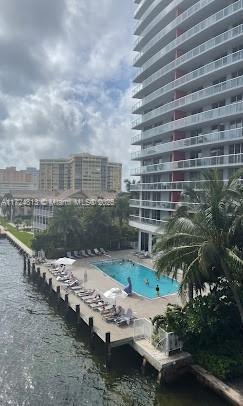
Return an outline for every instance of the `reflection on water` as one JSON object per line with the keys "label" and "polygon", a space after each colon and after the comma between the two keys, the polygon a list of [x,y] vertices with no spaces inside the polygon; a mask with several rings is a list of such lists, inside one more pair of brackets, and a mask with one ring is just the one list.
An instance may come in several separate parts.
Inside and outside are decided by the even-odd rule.
{"label": "reflection on water", "polygon": [[154,370],[149,370],[146,377],[141,376],[139,366],[141,361],[131,349],[127,348],[118,349],[114,352],[112,372],[107,372],[104,366],[103,347],[99,344],[94,352],[90,352],[86,331],[83,327],[79,333],[71,322],[66,320],[37,288],[23,276],[23,259],[7,241],[0,240],[0,405],[28,406],[105,405],[147,405],[184,406],[205,405],[216,406],[225,404],[189,378],[174,386],[157,388]]}

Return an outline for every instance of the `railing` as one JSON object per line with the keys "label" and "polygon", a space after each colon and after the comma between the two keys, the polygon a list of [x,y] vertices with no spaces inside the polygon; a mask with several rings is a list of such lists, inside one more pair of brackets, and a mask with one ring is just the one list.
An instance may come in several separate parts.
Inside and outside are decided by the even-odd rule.
{"label": "railing", "polygon": [[138,183],[134,185],[131,185],[130,190],[133,191],[139,192],[146,191],[182,191],[186,188],[189,188],[198,190],[202,189],[202,185],[204,185],[207,181],[201,180],[203,181],[193,181],[171,182],[166,182],[144,183]]}
{"label": "railing", "polygon": [[197,136],[193,137],[189,137],[175,141],[164,143],[158,144],[155,146],[140,150],[131,154],[131,159],[134,160],[138,159],[142,159],[146,157],[166,152],[175,151],[189,147],[195,147],[207,144],[231,141],[241,139],[243,142],[243,127],[239,128],[222,131],[216,131],[212,133],[205,134],[201,134]]}
{"label": "railing", "polygon": [[[198,79],[215,71],[228,66],[234,63],[240,62],[243,58],[243,51],[241,50],[218,59],[195,70],[194,70],[171,82],[157,90],[151,93],[147,96],[143,98],[143,100],[139,102],[140,106],[144,106],[157,98],[167,94],[169,92],[174,90],[187,83]],[[142,83],[133,89],[133,96],[144,88]]]}
{"label": "railing", "polygon": [[[221,34],[203,43],[189,51],[184,54],[163,67],[147,78],[143,82],[143,88],[149,85],[158,79],[162,77],[168,73],[180,67],[191,60],[204,54],[218,46],[224,44],[226,45],[227,42],[240,36],[243,32],[243,24],[238,25],[238,26],[228,30]],[[141,74],[139,73],[137,77]]]}
{"label": "railing", "polygon": [[143,132],[142,135],[142,140],[148,139],[152,137],[176,130],[181,129],[206,122],[208,123],[213,120],[217,119],[226,118],[226,117],[239,114],[243,112],[243,101],[239,101],[241,102],[236,102],[225,106],[212,109],[206,111],[173,121],[167,123]]}
{"label": "railing", "polygon": [[[205,30],[208,29],[216,23],[243,9],[243,0],[238,0],[238,1],[228,6],[214,14],[197,24],[187,31],[175,39],[167,45],[156,54],[149,58],[143,65],[140,72],[143,72],[154,64],[154,63],[174,49],[175,49],[181,44],[185,43],[189,39],[200,33]],[[207,44],[208,42],[204,43]]]}
{"label": "railing", "polygon": [[[159,210],[173,211],[176,210],[177,206],[178,206],[178,202],[158,201],[145,200],[131,199],[130,202],[130,207],[147,208]],[[192,203],[188,202],[189,205],[193,207],[197,207],[199,205],[196,203]]]}
{"label": "railing", "polygon": [[[146,5],[147,8],[151,6],[150,5],[151,0],[145,0],[141,1],[141,2],[137,8],[134,14],[134,18],[140,18],[141,11],[144,6]],[[146,11],[146,8],[143,13],[143,15]]]}
{"label": "railing", "polygon": [[148,208],[155,209],[176,210],[177,203],[165,201],[157,201],[143,200],[131,199],[130,202],[130,207]]}
{"label": "railing", "polygon": [[160,328],[155,330],[151,321],[145,318],[139,319],[134,320],[134,331],[133,336],[135,342],[144,339],[151,343],[155,348],[161,352],[166,354],[168,356],[175,351],[181,351],[183,347],[182,341],[172,332],[167,333],[164,329]]}
{"label": "railing", "polygon": [[142,174],[158,172],[165,172],[186,169],[192,169],[206,167],[204,168],[212,167],[237,166],[243,164],[243,153],[240,154],[216,156],[210,157],[192,159],[177,161],[161,163],[153,165],[143,166],[134,170],[133,174],[134,176]]}
{"label": "railing", "polygon": [[135,319],[134,322],[133,337],[135,342],[136,341],[140,339],[145,339],[150,342],[151,342],[152,338],[153,328],[152,322],[146,319],[147,318],[144,318],[140,319]]}
{"label": "railing", "polygon": [[176,109],[182,108],[193,103],[209,98],[215,95],[219,95],[220,93],[224,93],[231,90],[236,89],[243,87],[243,75],[238,77],[234,78],[218,84],[211,86],[190,94],[168,103],[149,112],[145,114],[139,118],[133,121],[132,126],[135,130],[135,128],[145,124],[150,120],[160,117],[162,115],[175,110]]}
{"label": "railing", "polygon": [[[201,0],[186,10],[178,16],[155,36],[147,43],[143,49],[145,53],[153,47],[159,40],[164,38],[166,34],[167,34],[174,29],[180,24],[185,21],[194,14],[198,12],[199,10],[204,8],[208,5],[216,1],[214,0]],[[153,25],[154,27],[156,21],[157,21],[161,18],[159,14],[153,21]],[[141,41],[140,37],[136,42],[135,47],[139,46]]]}
{"label": "railing", "polygon": [[[146,19],[152,12],[155,7],[160,4],[161,0],[154,0],[150,7],[147,9],[143,16],[143,19],[138,21],[135,28],[135,34],[141,25],[144,24],[144,23]],[[181,1],[182,0],[175,0],[171,2],[173,3],[169,5],[165,8],[163,10],[160,14],[165,15],[178,5]],[[154,19],[153,18],[152,24],[154,23]],[[150,22],[149,26],[151,24]],[[143,32],[144,33],[145,29]]]}
{"label": "railing", "polygon": [[142,217],[140,216],[130,215],[130,220],[136,222],[143,224],[145,224],[157,226],[161,226],[168,222],[165,220],[160,220],[148,218]]}

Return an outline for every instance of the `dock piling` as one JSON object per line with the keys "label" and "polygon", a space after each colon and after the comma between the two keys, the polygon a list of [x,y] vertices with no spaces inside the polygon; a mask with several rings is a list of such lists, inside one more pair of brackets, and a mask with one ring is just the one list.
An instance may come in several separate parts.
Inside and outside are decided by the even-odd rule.
{"label": "dock piling", "polygon": [[28,276],[30,276],[30,271],[31,267],[30,258],[28,258],[27,265]]}
{"label": "dock piling", "polygon": [[26,274],[26,270],[27,266],[26,261],[26,256],[24,255],[23,259],[24,257],[24,265],[23,269],[24,275]]}
{"label": "dock piling", "polygon": [[141,369],[142,375],[145,375],[146,371],[147,360],[144,356],[143,359]]}
{"label": "dock piling", "polygon": [[109,369],[111,368],[111,336],[110,332],[107,332],[105,338],[106,355],[106,368]]}
{"label": "dock piling", "polygon": [[93,317],[89,317],[89,328],[90,344],[91,348],[95,347],[94,346],[94,324]]}
{"label": "dock piling", "polygon": [[76,313],[77,327],[79,325],[81,320],[80,311],[80,305],[76,305]]}
{"label": "dock piling", "polygon": [[49,278],[49,292],[51,295],[52,289],[52,278]]}

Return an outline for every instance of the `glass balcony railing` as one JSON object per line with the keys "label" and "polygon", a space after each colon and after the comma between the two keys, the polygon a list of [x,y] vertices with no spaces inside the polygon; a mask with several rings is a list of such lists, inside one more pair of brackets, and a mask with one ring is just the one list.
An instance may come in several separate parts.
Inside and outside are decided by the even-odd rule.
{"label": "glass balcony railing", "polygon": [[155,136],[161,135],[173,131],[193,126],[202,124],[206,122],[208,123],[211,121],[228,117],[241,114],[243,111],[243,101],[240,101],[221,107],[209,110],[180,119],[163,124],[160,126],[153,128],[142,133],[141,140],[149,139]]}
{"label": "glass balcony railing", "polygon": [[[230,16],[232,16],[243,9],[243,0],[239,0],[234,3],[228,6],[214,14],[197,24],[187,31],[182,34],[177,38],[167,45],[157,53],[147,60],[143,65],[141,69],[141,73],[144,72],[164,56],[182,44],[183,44],[188,40],[192,38],[196,35],[207,29],[209,29],[217,23],[224,20]],[[209,45],[210,40],[205,43],[205,47]]]}
{"label": "glass balcony railing", "polygon": [[141,166],[140,168],[133,170],[132,175],[136,176],[137,175],[160,172],[168,172],[180,170],[191,169],[204,168],[217,167],[240,166],[243,164],[243,154],[233,154],[231,155],[226,155],[209,157],[192,159],[177,161],[161,163],[152,165],[145,166]]}
{"label": "glass balcony railing", "polygon": [[[134,18],[140,18],[141,13],[145,14],[146,11],[151,4],[151,0],[142,0],[135,11],[134,16]],[[143,12],[140,10],[144,9],[144,11]]]}
{"label": "glass balcony railing", "polygon": [[132,125],[134,129],[135,128],[145,124],[150,120],[157,118],[167,113],[183,108],[188,105],[192,104],[196,102],[204,100],[213,96],[228,92],[234,89],[238,89],[243,87],[243,76],[241,76],[236,78],[228,80],[224,82],[208,87],[201,90],[175,100],[164,105],[145,114],[139,118],[133,121]]}
{"label": "glass balcony railing", "polygon": [[[156,91],[151,93],[147,96],[143,98],[143,100],[139,102],[139,107],[144,106],[162,96],[167,94],[167,93],[176,89],[183,85],[184,85],[194,80],[196,80],[204,76],[208,75],[216,70],[219,70],[226,67],[238,62],[243,61],[243,50],[241,50],[218,59],[191,72],[169,83]],[[143,85],[141,84],[133,89],[133,96],[139,92],[143,89]],[[137,105],[134,107],[138,108]]]}
{"label": "glass balcony railing", "polygon": [[[140,28],[144,23],[147,18],[153,11],[161,2],[161,0],[154,0],[150,6],[146,11],[143,16],[143,18],[138,21],[135,28],[135,36],[138,29],[139,31],[140,29]],[[165,7],[159,15],[165,16],[166,15],[172,10],[180,3],[181,3],[181,0],[174,0],[166,7]],[[156,24],[157,17],[156,19],[153,19],[153,21],[149,23],[145,29],[143,31],[143,36],[147,30],[148,26],[154,26],[154,24]]]}
{"label": "glass balcony railing", "polygon": [[176,191],[182,191],[188,188],[199,190],[202,188],[202,184],[206,184],[206,181],[202,180],[204,181],[193,181],[171,182],[167,182],[145,183],[138,183],[130,186],[130,190],[134,192],[151,191],[165,191],[163,192],[169,191],[167,192]]}
{"label": "glass balcony railing", "polygon": [[241,24],[203,43],[182,55],[168,64],[158,70],[143,81],[143,88],[149,85],[157,80],[161,78],[170,72],[178,68],[179,68],[193,59],[198,57],[219,46],[223,44],[227,47],[227,42],[231,41],[235,39],[243,34],[243,24]]}
{"label": "glass balcony railing", "polygon": [[145,208],[158,209],[165,210],[175,210],[177,205],[177,203],[165,201],[157,201],[141,200],[131,199],[130,202],[130,207]]}
{"label": "glass balcony railing", "polygon": [[190,147],[195,147],[202,146],[205,144],[221,143],[229,141],[239,140],[243,141],[243,129],[242,127],[236,128],[228,130],[222,131],[216,131],[211,133],[203,134],[194,137],[190,137],[171,142],[158,144],[158,145],[132,153],[131,158],[132,160],[141,159],[158,154],[163,153],[184,149]]}
{"label": "glass balcony railing", "polygon": [[[166,35],[173,30],[182,23],[184,23],[187,19],[191,17],[199,11],[204,8],[208,5],[215,2],[215,0],[201,0],[183,12],[165,27],[156,35],[150,40],[148,42],[143,48],[143,52],[135,58],[134,63],[138,60],[140,56],[144,54],[149,50],[158,42],[166,36],[164,35]],[[160,18],[161,20],[161,14],[163,14],[163,12],[162,11],[153,21],[153,26],[152,24],[153,27]],[[139,38],[136,42],[135,47],[136,47],[140,44],[143,39],[144,38]]]}
{"label": "glass balcony railing", "polygon": [[[141,200],[135,199],[131,199],[130,202],[130,207],[142,208],[146,208],[158,210],[174,211],[177,207],[180,202],[160,201]],[[195,207],[199,205],[196,203],[190,203],[191,208],[192,207]]]}
{"label": "glass balcony railing", "polygon": [[157,226],[161,226],[167,222],[166,220],[160,220],[148,218],[132,215],[130,215],[130,221],[132,221],[144,224],[152,225]]}

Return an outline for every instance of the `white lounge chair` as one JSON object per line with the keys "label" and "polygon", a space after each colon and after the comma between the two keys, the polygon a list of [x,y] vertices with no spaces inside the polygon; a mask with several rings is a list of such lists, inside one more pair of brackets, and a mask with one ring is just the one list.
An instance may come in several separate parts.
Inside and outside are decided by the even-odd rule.
{"label": "white lounge chair", "polygon": [[97,255],[102,255],[100,251],[96,248],[94,248],[94,253]]}
{"label": "white lounge chair", "polygon": [[87,258],[88,256],[85,251],[86,250],[81,250],[81,254],[82,256]]}
{"label": "white lounge chair", "polygon": [[66,253],[68,258],[73,259],[75,259],[74,255],[73,257],[70,251]]}
{"label": "white lounge chair", "polygon": [[92,253],[90,249],[87,249],[87,254],[92,257],[96,256],[95,255],[95,254]]}
{"label": "white lounge chair", "polygon": [[135,318],[133,314],[132,309],[129,308],[126,313],[117,320],[116,323],[118,326],[127,325],[125,324],[129,325],[134,318]]}
{"label": "white lounge chair", "polygon": [[101,254],[105,255],[109,254],[102,248],[98,249],[100,250]]}

